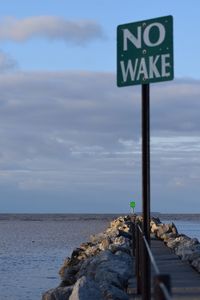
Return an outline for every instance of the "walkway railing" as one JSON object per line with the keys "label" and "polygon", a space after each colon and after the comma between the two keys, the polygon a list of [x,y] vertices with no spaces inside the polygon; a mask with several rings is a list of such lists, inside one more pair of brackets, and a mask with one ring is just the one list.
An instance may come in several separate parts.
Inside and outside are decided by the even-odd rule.
{"label": "walkway railing", "polygon": [[[137,294],[142,296],[143,300],[151,300],[151,291],[153,294],[153,299],[158,300],[172,300],[171,292],[170,275],[168,274],[162,274],[159,270],[149,245],[145,237],[141,228],[140,224],[134,221],[132,223],[132,230],[133,250],[133,254],[135,257],[135,270],[137,282]],[[153,270],[151,271],[151,265]]]}

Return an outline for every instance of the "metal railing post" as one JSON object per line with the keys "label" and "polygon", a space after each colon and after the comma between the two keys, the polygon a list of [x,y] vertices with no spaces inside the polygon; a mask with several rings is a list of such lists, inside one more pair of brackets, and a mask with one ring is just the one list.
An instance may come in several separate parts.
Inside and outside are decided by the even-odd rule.
{"label": "metal railing post", "polygon": [[135,273],[137,281],[137,294],[142,296],[142,300],[151,300],[151,272],[149,279],[146,275],[147,266],[145,265],[147,256],[152,265],[155,273],[153,283],[153,292],[154,300],[172,300],[171,294],[171,290],[170,275],[166,274],[161,274],[157,265],[149,244],[145,237],[141,228],[139,224],[135,222]]}
{"label": "metal railing post", "polygon": [[131,227],[132,241],[132,252],[133,256],[136,256],[136,232],[135,219],[133,219],[133,221],[131,223]]}
{"label": "metal railing post", "polygon": [[141,251],[140,247],[141,245],[140,238],[140,234],[138,226],[136,224],[136,254],[135,265],[135,269],[137,281],[137,293],[138,295],[141,294]]}
{"label": "metal railing post", "polygon": [[154,299],[157,300],[166,300],[171,299],[171,285],[170,276],[167,274],[158,274],[154,276]]}
{"label": "metal railing post", "polygon": [[143,240],[142,238],[142,241],[142,277],[142,300],[150,300],[151,298],[151,282],[150,265],[150,261],[146,246]]}

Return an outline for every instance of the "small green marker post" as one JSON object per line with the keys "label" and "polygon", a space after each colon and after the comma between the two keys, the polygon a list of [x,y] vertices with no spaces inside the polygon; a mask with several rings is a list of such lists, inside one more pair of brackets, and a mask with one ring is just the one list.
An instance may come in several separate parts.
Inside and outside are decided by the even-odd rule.
{"label": "small green marker post", "polygon": [[134,214],[135,203],[136,202],[132,201],[130,203],[131,212]]}

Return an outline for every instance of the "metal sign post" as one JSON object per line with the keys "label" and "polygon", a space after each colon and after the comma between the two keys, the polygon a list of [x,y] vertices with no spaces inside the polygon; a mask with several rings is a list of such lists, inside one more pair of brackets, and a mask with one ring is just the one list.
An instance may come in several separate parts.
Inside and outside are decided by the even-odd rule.
{"label": "metal sign post", "polygon": [[[143,233],[149,245],[150,245],[150,102],[149,104],[150,96],[150,91],[149,84],[143,84],[142,87],[142,184],[143,218]],[[151,272],[149,255],[145,252],[147,251],[146,247],[143,247],[143,251],[144,255],[143,260],[144,265],[143,282],[143,286],[144,286],[143,290],[144,292],[143,299],[149,299],[151,288],[151,276],[150,272]]]}
{"label": "metal sign post", "polygon": [[149,84],[146,84],[142,85],[142,187],[143,209],[143,232],[149,244],[150,242],[150,102],[149,104],[150,96],[150,89]]}
{"label": "metal sign post", "polygon": [[[150,95],[150,91],[149,84],[164,81],[172,80],[174,76],[173,61],[173,16],[166,16],[132,23],[122,24],[117,27],[117,83],[118,87],[123,87],[133,85],[142,85],[142,166],[142,191],[143,213],[143,233],[149,245],[150,245],[150,105],[149,101]],[[151,293],[150,282],[150,263],[148,254],[144,250],[143,281],[143,299],[145,300],[149,299]]]}

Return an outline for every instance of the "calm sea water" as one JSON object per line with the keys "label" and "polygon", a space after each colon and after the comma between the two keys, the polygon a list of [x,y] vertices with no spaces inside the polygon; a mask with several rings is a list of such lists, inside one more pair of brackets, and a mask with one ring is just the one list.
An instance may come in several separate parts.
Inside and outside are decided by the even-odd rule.
{"label": "calm sea water", "polygon": [[[58,285],[60,281],[58,272],[65,258],[71,254],[72,250],[83,242],[88,241],[90,235],[100,232],[106,228],[111,220],[117,217],[112,215],[20,215],[0,214],[0,300],[40,300],[43,292]],[[174,221],[180,233],[184,233],[192,237],[196,237],[200,239],[200,215],[159,215],[160,219],[165,222]]]}
{"label": "calm sea water", "polygon": [[0,300],[36,300],[41,299],[41,294],[45,291],[58,285],[60,281],[58,272],[65,258],[71,254],[73,248],[78,247],[81,243],[89,240],[90,234],[94,234],[100,232],[106,228],[113,216],[96,215],[4,215],[0,214]]}

